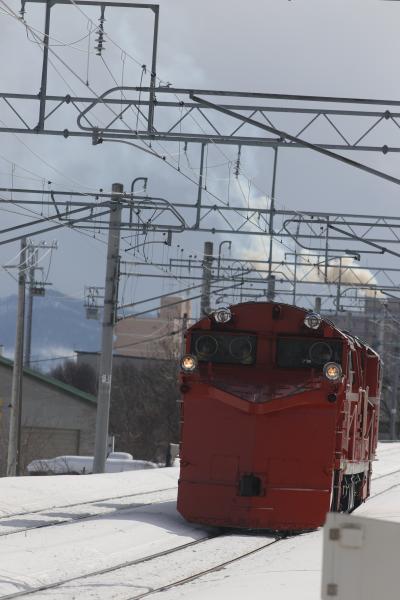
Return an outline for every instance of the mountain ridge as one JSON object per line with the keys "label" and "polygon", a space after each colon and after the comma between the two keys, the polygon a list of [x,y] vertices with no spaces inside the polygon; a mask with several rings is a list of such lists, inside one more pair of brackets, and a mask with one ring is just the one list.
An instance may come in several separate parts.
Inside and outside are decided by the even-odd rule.
{"label": "mountain ridge", "polygon": [[[33,306],[32,331],[32,345],[31,358],[33,367],[39,366],[49,368],[55,365],[57,356],[64,357],[73,354],[74,350],[99,351],[100,345],[101,321],[86,319],[85,309],[82,300],[71,297],[57,290],[49,289],[44,297],[34,297]],[[14,294],[0,299],[0,343],[4,348],[4,355],[9,358],[13,358],[14,353],[17,307],[17,296]],[[47,365],[46,359],[52,360]],[[101,319],[101,310],[99,314]]]}

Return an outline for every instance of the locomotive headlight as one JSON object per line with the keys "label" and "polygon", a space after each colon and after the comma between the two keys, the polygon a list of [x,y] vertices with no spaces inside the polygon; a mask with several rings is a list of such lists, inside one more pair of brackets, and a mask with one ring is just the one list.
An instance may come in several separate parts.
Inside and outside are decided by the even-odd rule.
{"label": "locomotive headlight", "polygon": [[229,308],[224,307],[219,309],[213,313],[213,317],[216,322],[220,324],[223,324],[229,322],[232,318],[232,314]]}
{"label": "locomotive headlight", "polygon": [[322,320],[321,316],[319,314],[311,312],[311,313],[307,314],[304,320],[304,324],[309,328],[315,330],[316,330],[320,327]]}
{"label": "locomotive headlight", "polygon": [[197,367],[197,361],[196,357],[190,354],[189,354],[182,356],[181,362],[181,366],[182,370],[186,373],[190,373],[194,371]]}
{"label": "locomotive headlight", "polygon": [[326,378],[330,381],[338,381],[342,376],[342,370],[340,365],[336,363],[332,362],[329,362],[324,365],[323,369],[323,373]]}

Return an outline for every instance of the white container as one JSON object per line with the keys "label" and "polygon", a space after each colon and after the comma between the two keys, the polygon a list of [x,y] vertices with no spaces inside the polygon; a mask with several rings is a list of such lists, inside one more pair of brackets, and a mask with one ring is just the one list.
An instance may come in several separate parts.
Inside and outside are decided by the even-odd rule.
{"label": "white container", "polygon": [[322,590],[322,600],[390,600],[400,598],[399,550],[400,546],[400,523],[338,513],[329,513],[324,528]]}

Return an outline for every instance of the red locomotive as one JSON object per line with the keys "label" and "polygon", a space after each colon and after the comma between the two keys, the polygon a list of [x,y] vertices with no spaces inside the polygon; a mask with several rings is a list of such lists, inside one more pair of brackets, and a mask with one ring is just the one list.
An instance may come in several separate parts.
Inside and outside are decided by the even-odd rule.
{"label": "red locomotive", "polygon": [[181,390],[182,394],[181,417],[180,475],[178,499],[178,510],[188,521],[225,527],[278,530],[299,530],[315,528],[322,525],[329,510],[348,512],[358,507],[370,494],[371,467],[377,442],[381,369],[379,356],[370,347],[315,313],[290,305],[263,302],[241,304],[218,310],[188,329],[186,353],[182,360]]}

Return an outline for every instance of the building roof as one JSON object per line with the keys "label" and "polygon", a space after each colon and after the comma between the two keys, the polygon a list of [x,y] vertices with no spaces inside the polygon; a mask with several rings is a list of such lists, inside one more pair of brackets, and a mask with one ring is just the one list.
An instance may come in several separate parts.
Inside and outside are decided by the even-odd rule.
{"label": "building roof", "polygon": [[[92,404],[96,405],[97,401],[96,397],[88,393],[82,391],[77,388],[42,373],[26,367],[23,367],[23,375],[32,378],[42,382],[48,385],[59,389],[76,398]],[[2,356],[0,356],[0,365],[13,369],[13,361]]]}
{"label": "building roof", "polygon": [[[113,352],[113,359],[122,359],[128,361],[141,360],[139,361],[149,360],[149,356],[140,356],[124,354],[117,353]],[[80,356],[84,357],[86,355],[92,357],[100,357],[101,353],[100,351],[92,351],[78,350],[74,350],[74,352],[78,357]],[[160,362],[171,362],[173,359],[161,357],[159,358],[153,358],[150,360],[156,360]]]}

